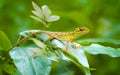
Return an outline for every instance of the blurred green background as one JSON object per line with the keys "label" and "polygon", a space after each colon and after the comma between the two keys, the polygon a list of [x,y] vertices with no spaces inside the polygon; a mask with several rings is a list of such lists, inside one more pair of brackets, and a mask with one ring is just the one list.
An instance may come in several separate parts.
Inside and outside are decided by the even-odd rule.
{"label": "blurred green background", "polygon": [[[61,17],[59,21],[53,22],[52,25],[48,28],[45,30],[58,31],[70,31],[77,27],[84,26],[88,27],[90,29],[90,33],[82,37],[83,38],[108,38],[118,40],[120,40],[120,0],[33,0],[37,5],[41,6],[45,4],[46,5],[52,10],[52,14],[58,15]],[[15,44],[18,38],[18,33],[26,30],[35,29],[42,29],[43,27],[43,25],[37,21],[29,17],[32,13],[31,14],[31,10],[33,10],[32,4],[32,0],[0,0],[0,30],[4,32],[8,37],[11,41],[13,45]],[[97,69],[95,71],[91,71],[93,75],[120,75],[120,70],[119,72],[120,66],[120,58],[112,58],[108,56],[104,55],[98,55],[94,56],[92,55],[88,55],[88,59],[91,67],[93,67]],[[113,47],[120,47],[120,45],[103,44],[109,46],[109,45]]]}

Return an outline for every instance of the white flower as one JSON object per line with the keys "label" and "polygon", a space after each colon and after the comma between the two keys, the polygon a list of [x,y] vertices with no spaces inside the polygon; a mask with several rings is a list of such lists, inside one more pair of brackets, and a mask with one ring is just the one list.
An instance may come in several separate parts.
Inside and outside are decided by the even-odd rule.
{"label": "white flower", "polygon": [[38,6],[39,5],[36,5],[33,1],[32,4],[35,10],[31,12],[35,15],[34,16],[30,16],[33,18],[38,21],[42,23],[43,25],[48,26],[48,23],[59,20],[60,17],[55,15],[51,15],[51,11],[48,7],[47,5],[43,5],[40,9]]}

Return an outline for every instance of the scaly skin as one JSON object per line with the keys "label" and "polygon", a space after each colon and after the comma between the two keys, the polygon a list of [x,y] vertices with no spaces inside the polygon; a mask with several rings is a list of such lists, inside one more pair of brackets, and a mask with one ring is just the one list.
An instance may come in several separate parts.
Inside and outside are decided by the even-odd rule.
{"label": "scaly skin", "polygon": [[54,32],[48,31],[40,30],[40,33],[44,33],[49,35],[50,37],[46,40],[44,41],[45,43],[53,39],[54,38],[56,38],[67,41],[66,44],[66,50],[68,50],[68,43],[72,42],[70,43],[72,43],[74,39],[85,34],[89,32],[89,29],[85,27],[78,27],[80,28],[76,28],[74,31],[70,32]]}

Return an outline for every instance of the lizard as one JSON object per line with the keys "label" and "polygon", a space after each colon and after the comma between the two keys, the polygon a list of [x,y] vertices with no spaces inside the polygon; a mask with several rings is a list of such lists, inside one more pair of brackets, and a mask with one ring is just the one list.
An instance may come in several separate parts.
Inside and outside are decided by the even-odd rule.
{"label": "lizard", "polygon": [[[88,33],[90,30],[86,27],[79,27],[74,30],[70,32],[56,32],[41,30],[39,30],[35,32],[31,32],[29,33],[31,34],[26,37],[20,40],[19,39],[15,46],[17,46],[18,45],[26,39],[34,35],[34,34],[38,34],[43,33],[49,35],[50,37],[46,40],[43,42],[45,43],[55,38],[66,41],[65,48],[65,50],[68,50],[68,45],[69,43],[73,43],[74,39],[75,39],[83,35]],[[73,47],[75,47],[74,44]]]}
{"label": "lizard", "polygon": [[[66,46],[65,50],[68,50],[68,45],[69,43],[73,43],[74,39],[75,39],[89,32],[89,29],[86,27],[79,27],[74,30],[75,31],[69,32],[57,32],[47,31],[41,30],[38,32],[48,34],[50,37],[46,40],[43,42],[45,43],[55,38],[66,41],[66,43],[65,48]],[[74,44],[73,47],[75,47]]]}

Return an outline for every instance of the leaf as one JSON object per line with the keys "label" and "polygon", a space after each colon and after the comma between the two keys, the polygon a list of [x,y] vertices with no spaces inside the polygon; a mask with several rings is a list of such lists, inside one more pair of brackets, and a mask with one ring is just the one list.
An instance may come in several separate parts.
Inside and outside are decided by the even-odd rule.
{"label": "leaf", "polygon": [[1,31],[0,32],[0,50],[8,50],[13,47],[12,46],[12,45],[10,41],[6,35]]}
{"label": "leaf", "polygon": [[10,75],[14,75],[16,71],[16,68],[12,65],[7,63],[3,63],[1,67],[2,67],[2,70]]}
{"label": "leaf", "polygon": [[[50,47],[54,48],[58,47],[56,48],[61,48],[62,49],[61,52],[60,50],[55,50],[58,51],[60,51],[60,56],[61,54],[62,56],[61,55],[62,60],[69,61],[71,61],[75,64],[87,75],[91,75],[88,62],[86,57],[84,53],[84,50],[80,49],[82,48],[74,49],[70,43],[69,45],[69,53],[66,53],[66,51],[63,51],[65,48],[65,44],[67,43],[61,40],[54,39],[50,41],[53,41],[51,42],[52,46]],[[19,34],[22,36],[26,37],[33,33],[39,32],[36,30],[28,30],[30,31],[25,31]],[[45,47],[41,41],[34,38],[32,38],[32,39],[37,46],[42,49],[46,49],[42,47]],[[46,58],[51,60],[54,61],[59,61],[57,56],[51,53],[51,55],[50,56],[46,56]],[[44,41],[49,37],[45,35],[48,35],[46,34],[43,35],[41,32],[41,34],[37,34],[40,38],[41,39]],[[49,45],[51,44],[49,43],[48,43]]]}
{"label": "leaf", "polygon": [[107,43],[105,42],[115,44],[120,44],[120,40],[118,40],[107,38],[88,38],[86,39],[77,40],[78,43],[86,43],[84,42],[91,43],[91,42],[94,43],[98,42],[103,43]]}
{"label": "leaf", "polygon": [[11,50],[13,51],[10,51],[10,55],[12,59],[13,59],[16,66],[22,75],[49,75],[51,68],[51,61],[47,59],[40,56],[32,57],[33,53],[31,50],[31,49],[35,50],[37,49],[32,47],[27,48],[29,47],[24,48],[26,47],[16,47]]}
{"label": "leaf", "polygon": [[92,44],[89,46],[85,46],[84,45],[83,50],[85,50],[85,52],[95,55],[100,54],[104,54],[108,55],[112,57],[120,57],[120,48],[117,48],[107,47],[97,44]]}
{"label": "leaf", "polygon": [[[69,61],[71,61],[79,67],[85,74],[86,75],[91,75],[88,62],[86,57],[84,53],[84,52],[85,51],[80,48],[76,49],[72,48],[72,46],[73,45],[69,44],[69,52],[68,54],[65,50],[64,52],[66,42],[65,42],[61,40],[53,39],[54,40],[50,40],[52,41],[46,45],[48,46],[48,44],[51,48],[56,49],[56,47],[60,49],[61,50],[56,50],[54,51],[59,52],[60,55],[63,55],[61,56],[62,60]],[[44,58],[46,58],[53,61],[58,61],[59,63],[59,60],[60,56],[58,59],[58,56],[54,55],[53,51],[52,53],[49,54],[51,55],[47,54],[48,55]],[[22,36],[26,37],[30,34],[38,31],[36,30],[31,30],[29,31],[25,31],[21,33],[20,32],[21,36]],[[32,39],[37,46],[42,49],[45,49],[41,47],[43,45],[40,43],[43,43],[35,38],[32,38]],[[37,34],[40,38],[40,39],[44,41],[49,37],[45,35],[48,35],[46,34],[42,35],[44,34]],[[22,53],[21,51],[20,53]],[[40,55],[41,57],[41,54]],[[24,57],[25,59],[25,56]]]}
{"label": "leaf", "polygon": [[[78,60],[80,59],[74,55],[73,54],[64,52],[63,57],[62,55],[63,60],[70,61],[71,61],[81,69],[85,75],[91,75],[90,70],[89,72],[90,68],[88,67],[86,67],[86,63],[87,63],[88,66],[88,62],[86,62],[86,57],[86,55],[85,57],[83,56],[81,57],[85,59]],[[81,53],[81,55],[85,55],[84,54]],[[68,59],[63,59],[66,58]]]}
{"label": "leaf", "polygon": [[60,51],[63,51],[63,52],[64,53],[60,52],[62,59],[67,61],[71,61],[77,65],[85,74],[86,75],[91,75],[90,71],[89,70],[89,65],[86,57],[84,53],[84,52],[85,51],[80,48],[76,49],[72,48],[72,46],[73,45],[69,44],[69,49],[68,50],[70,51],[67,52],[63,50],[65,49],[65,44],[64,46],[62,42],[64,41],[61,41],[54,39],[52,42],[53,47],[55,48],[59,48],[63,49]]}
{"label": "leaf", "polygon": [[15,74],[13,75],[23,75],[17,70]]}
{"label": "leaf", "polygon": [[[59,63],[56,65],[57,67],[55,67],[55,70],[52,73],[51,75],[75,75],[75,73],[74,73],[75,71],[72,70],[66,70],[65,68],[67,68],[66,66],[69,64],[64,64],[64,62]],[[62,67],[61,64],[62,64]],[[62,64],[63,63],[63,64]],[[60,65],[60,66],[59,66]]]}

